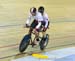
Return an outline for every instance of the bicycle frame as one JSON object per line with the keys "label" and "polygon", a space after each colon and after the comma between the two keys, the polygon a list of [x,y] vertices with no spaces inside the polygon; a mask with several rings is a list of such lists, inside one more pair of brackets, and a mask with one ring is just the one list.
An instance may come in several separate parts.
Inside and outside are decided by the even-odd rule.
{"label": "bicycle frame", "polygon": [[[35,36],[33,40],[32,41],[32,36],[30,42],[32,43],[36,38]],[[32,30],[31,34],[35,35],[35,32],[33,31]],[[37,36],[41,39],[43,37],[39,36]],[[39,33],[42,32],[41,30]],[[30,43],[30,45],[31,45],[31,44]]]}

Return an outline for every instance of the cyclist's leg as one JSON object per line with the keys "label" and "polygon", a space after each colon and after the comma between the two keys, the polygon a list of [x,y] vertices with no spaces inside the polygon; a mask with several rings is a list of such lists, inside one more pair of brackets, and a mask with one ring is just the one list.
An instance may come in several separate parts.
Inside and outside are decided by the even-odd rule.
{"label": "cyclist's leg", "polygon": [[37,23],[35,20],[34,20],[31,25],[30,27],[29,34],[31,35],[32,32],[35,27],[36,27]]}
{"label": "cyclist's leg", "polygon": [[44,28],[46,23],[43,21],[42,24],[42,29],[43,27],[42,33],[42,37],[45,37],[46,31],[46,29],[44,32]]}
{"label": "cyclist's leg", "polygon": [[39,31],[35,30],[35,37],[33,43],[34,45],[38,45],[37,44],[39,40]]}
{"label": "cyclist's leg", "polygon": [[31,25],[31,27],[29,33],[33,33],[31,32],[33,31],[35,35],[35,38],[38,37],[38,33],[39,35],[38,31],[34,31],[36,26],[38,25],[38,22],[35,20],[34,20]]}
{"label": "cyclist's leg", "polygon": [[[36,45],[39,40],[39,32],[41,25],[40,25],[39,29],[34,29],[35,37],[34,42],[33,40],[34,45],[35,43]],[[38,25],[37,23],[36,27]]]}
{"label": "cyclist's leg", "polygon": [[[42,35],[43,33],[43,37],[46,37],[46,32],[49,27],[50,22],[48,20],[48,24],[46,29],[44,31],[43,29]],[[45,24],[42,25],[45,26]]]}
{"label": "cyclist's leg", "polygon": [[[48,21],[48,25],[46,29],[44,31],[44,29],[43,27],[42,33],[43,36],[41,37],[45,38],[46,36],[46,32],[48,28],[49,24],[49,23]],[[45,21],[42,25],[43,25],[44,28],[45,27],[45,23],[46,25]]]}
{"label": "cyclist's leg", "polygon": [[38,40],[39,42],[39,32],[37,32],[35,36],[37,42]]}

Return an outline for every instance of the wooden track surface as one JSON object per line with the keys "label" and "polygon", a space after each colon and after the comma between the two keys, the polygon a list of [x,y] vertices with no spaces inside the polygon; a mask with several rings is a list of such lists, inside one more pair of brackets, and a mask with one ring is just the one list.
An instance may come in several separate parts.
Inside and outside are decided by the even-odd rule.
{"label": "wooden track surface", "polygon": [[[49,39],[50,37],[49,43],[47,47],[48,51],[50,49],[51,51],[54,47],[54,49],[60,48],[63,48],[65,46],[69,47],[70,46],[75,46],[75,19],[74,21],[75,17],[75,3],[74,5],[75,1],[73,0],[40,0],[42,1],[36,0],[0,0],[0,61],[12,61],[10,60],[15,59],[20,57],[24,57],[25,55],[25,54],[18,56],[17,54],[19,53],[18,48],[20,42],[24,35],[27,34],[28,30],[29,29],[23,28],[23,27],[25,23],[25,21],[28,15],[29,9],[34,6],[36,7],[40,7],[38,6],[42,5],[46,8],[45,9],[49,16],[51,22],[50,27],[47,32],[50,36]],[[31,48],[31,46],[29,46],[26,52],[30,52],[31,51],[35,52],[37,49],[39,52],[39,48],[38,46],[35,48]]]}

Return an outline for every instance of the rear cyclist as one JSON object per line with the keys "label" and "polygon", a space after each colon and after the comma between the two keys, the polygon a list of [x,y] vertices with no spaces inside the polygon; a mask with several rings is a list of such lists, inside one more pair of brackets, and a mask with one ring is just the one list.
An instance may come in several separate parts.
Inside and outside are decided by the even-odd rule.
{"label": "rear cyclist", "polygon": [[46,33],[46,31],[49,27],[49,20],[48,16],[46,12],[44,12],[44,8],[45,7],[41,6],[38,8],[38,12],[40,12],[42,14],[43,18],[43,22],[42,23],[43,29],[42,34],[43,32],[43,37],[45,37]]}

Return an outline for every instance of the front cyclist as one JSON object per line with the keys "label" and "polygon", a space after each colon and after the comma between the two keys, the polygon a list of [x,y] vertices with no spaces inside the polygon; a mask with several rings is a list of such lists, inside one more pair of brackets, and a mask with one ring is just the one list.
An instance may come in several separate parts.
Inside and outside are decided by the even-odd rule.
{"label": "front cyclist", "polygon": [[[42,24],[43,18],[41,13],[37,11],[35,7],[31,7],[33,8],[30,8],[30,12],[26,22],[26,27],[29,27],[30,25],[30,29],[29,33],[31,36],[31,32],[34,30],[35,35],[35,39],[36,39],[33,44],[35,44],[33,45],[37,44],[37,42],[39,39],[38,37],[40,28]],[[31,25],[30,23],[32,19],[33,19],[33,21]],[[37,41],[36,41],[36,40],[37,40]]]}

